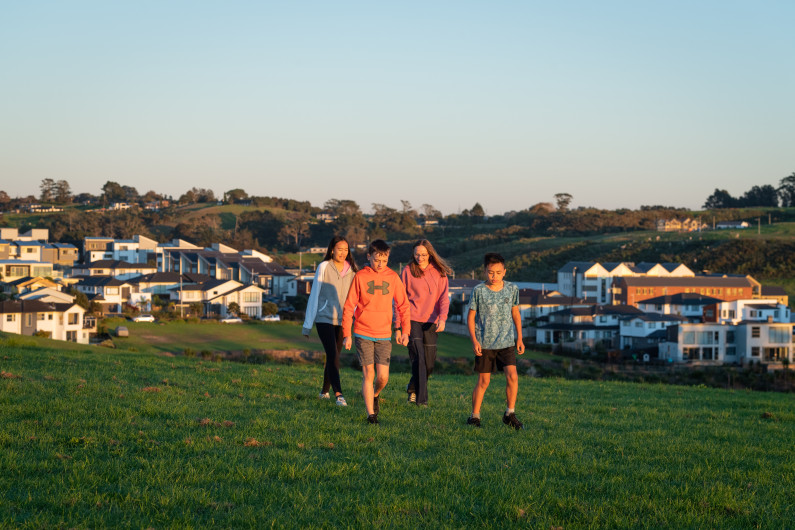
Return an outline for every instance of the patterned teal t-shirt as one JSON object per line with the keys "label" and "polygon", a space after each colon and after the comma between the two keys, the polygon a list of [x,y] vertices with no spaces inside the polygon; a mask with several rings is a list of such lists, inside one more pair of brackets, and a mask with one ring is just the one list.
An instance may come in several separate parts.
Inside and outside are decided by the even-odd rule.
{"label": "patterned teal t-shirt", "polygon": [[500,291],[493,291],[484,283],[477,285],[473,290],[472,296],[469,307],[469,311],[475,311],[475,334],[483,349],[500,349],[515,346],[517,335],[512,316],[512,308],[519,305],[519,289],[515,284],[505,281],[503,287]]}

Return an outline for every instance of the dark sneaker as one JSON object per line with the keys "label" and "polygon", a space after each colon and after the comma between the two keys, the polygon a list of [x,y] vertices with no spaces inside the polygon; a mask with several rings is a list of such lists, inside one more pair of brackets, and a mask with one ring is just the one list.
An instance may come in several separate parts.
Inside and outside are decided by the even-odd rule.
{"label": "dark sneaker", "polygon": [[469,425],[473,425],[477,427],[481,427],[481,423],[480,418],[476,418],[471,416],[467,419],[467,424]]}
{"label": "dark sneaker", "polygon": [[503,423],[518,430],[523,429],[523,424],[519,421],[514,413],[513,413],[503,415]]}
{"label": "dark sneaker", "polygon": [[379,424],[377,414],[371,414],[373,415],[368,415],[367,421],[371,424]]}
{"label": "dark sneaker", "polygon": [[379,404],[380,400],[380,396],[374,396],[373,403],[373,407],[374,415],[376,415],[377,416],[380,410],[380,406]]}

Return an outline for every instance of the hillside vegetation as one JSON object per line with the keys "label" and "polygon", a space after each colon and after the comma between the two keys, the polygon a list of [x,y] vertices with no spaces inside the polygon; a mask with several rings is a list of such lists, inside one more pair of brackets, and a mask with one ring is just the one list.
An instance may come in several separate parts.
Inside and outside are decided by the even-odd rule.
{"label": "hillside vegetation", "polygon": [[430,408],[407,405],[403,389],[408,375],[395,375],[383,395],[381,426],[367,426],[358,393],[359,377],[353,370],[342,371],[350,407],[342,408],[316,397],[323,375],[319,366],[251,365],[137,353],[61,351],[24,346],[0,346],[0,491],[0,526],[17,527],[325,527],[562,527],[785,528],[795,519],[795,460],[791,448],[795,427],[791,395],[771,393],[735,392],[705,388],[521,378],[517,411],[527,430],[511,431],[499,421],[504,405],[503,382],[496,377],[485,399],[481,430],[465,425],[473,376],[444,376],[432,378]]}

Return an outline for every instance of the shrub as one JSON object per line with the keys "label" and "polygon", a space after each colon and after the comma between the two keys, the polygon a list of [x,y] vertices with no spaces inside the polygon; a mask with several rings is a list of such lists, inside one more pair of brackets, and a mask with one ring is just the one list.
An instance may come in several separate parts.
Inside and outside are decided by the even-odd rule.
{"label": "shrub", "polygon": [[188,347],[183,350],[183,354],[185,357],[192,358],[196,356],[196,352],[193,348]]}

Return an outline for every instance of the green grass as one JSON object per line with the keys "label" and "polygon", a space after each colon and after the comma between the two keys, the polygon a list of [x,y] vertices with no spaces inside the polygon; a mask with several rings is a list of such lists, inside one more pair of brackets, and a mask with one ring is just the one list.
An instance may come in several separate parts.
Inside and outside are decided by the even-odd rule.
{"label": "green grass", "polygon": [[405,403],[406,374],[396,374],[384,392],[380,426],[367,426],[359,393],[360,374],[346,367],[341,377],[351,406],[342,408],[316,398],[323,376],[319,366],[251,365],[136,353],[55,351],[27,346],[0,346],[0,492],[0,526],[7,527],[362,527],[564,527],[787,528],[795,518],[795,416],[792,395],[727,391],[702,388],[521,378],[517,412],[527,429],[517,433],[501,424],[504,382],[496,376],[484,402],[482,429],[465,425],[474,376],[440,376],[430,380],[430,408],[416,408]]}
{"label": "green grass", "polygon": [[[314,330],[307,339],[301,335],[301,323],[287,321],[271,323],[253,322],[232,325],[213,322],[189,323],[182,322],[156,323],[135,323],[119,319],[109,319],[105,321],[108,329],[113,330],[120,325],[128,328],[130,336],[126,338],[113,338],[116,348],[146,353],[181,353],[186,348],[191,348],[196,351],[207,350],[220,352],[250,350],[298,350],[322,352],[323,348]],[[444,333],[439,335],[438,356],[444,358],[470,357],[472,353],[469,338]],[[529,351],[525,354],[525,358],[552,358],[548,353]],[[408,356],[407,349],[394,344],[393,356],[404,357]],[[43,344],[56,347],[62,342],[56,341],[49,341]],[[31,341],[44,340],[31,337],[24,338]]]}

